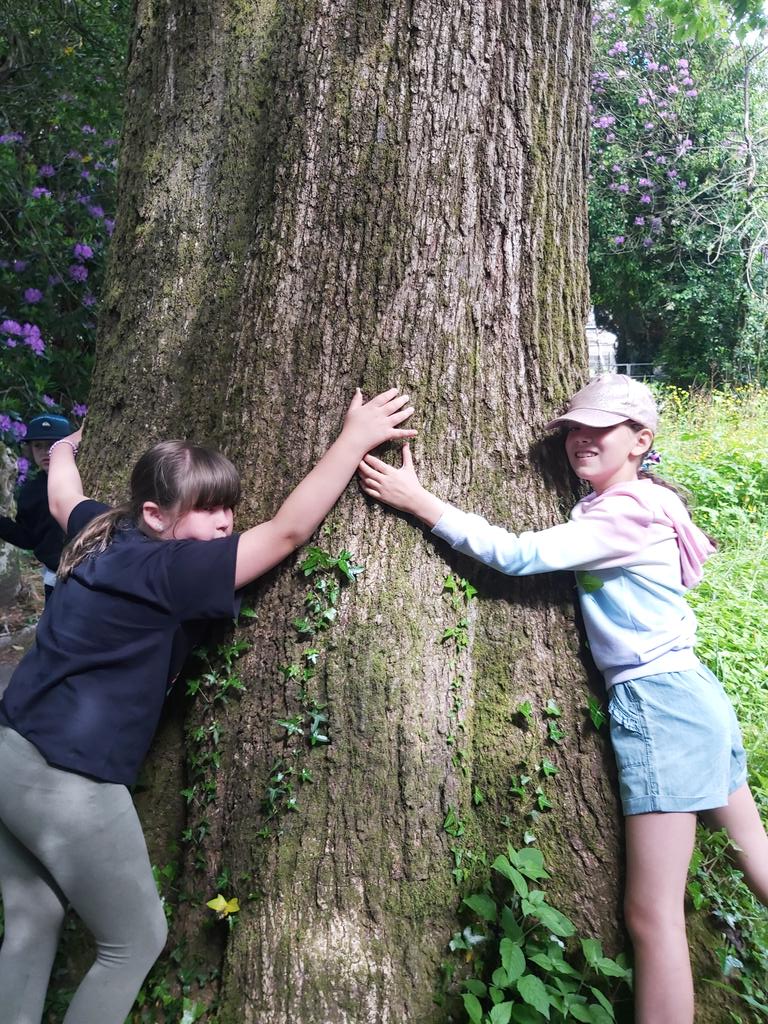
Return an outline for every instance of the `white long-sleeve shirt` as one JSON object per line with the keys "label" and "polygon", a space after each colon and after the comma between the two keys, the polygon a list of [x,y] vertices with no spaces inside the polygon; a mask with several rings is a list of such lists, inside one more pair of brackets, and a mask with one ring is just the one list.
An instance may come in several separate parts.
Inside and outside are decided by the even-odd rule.
{"label": "white long-sleeve shirt", "polygon": [[632,678],[693,668],[699,663],[694,652],[696,618],[684,598],[685,590],[700,581],[702,564],[714,549],[702,531],[694,525],[681,499],[672,491],[645,478],[614,485],[598,495],[592,492],[573,508],[569,521],[548,529],[516,535],[479,517],[448,506],[432,532],[456,549],[500,571],[512,575],[526,575],[558,570],[575,569],[580,602],[593,658],[609,686]]}

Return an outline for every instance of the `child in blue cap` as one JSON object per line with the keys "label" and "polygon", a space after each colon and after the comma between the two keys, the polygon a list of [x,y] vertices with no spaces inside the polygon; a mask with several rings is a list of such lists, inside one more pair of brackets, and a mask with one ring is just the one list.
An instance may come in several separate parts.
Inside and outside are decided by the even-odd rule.
{"label": "child in blue cap", "polygon": [[72,425],[63,415],[43,414],[32,418],[28,424],[25,442],[30,449],[33,461],[38,471],[23,483],[17,494],[17,510],[15,518],[0,516],[0,539],[26,550],[31,550],[43,566],[43,577],[46,601],[50,596],[56,581],[56,573],[64,543],[64,532],[50,513],[48,503],[48,481],[49,449],[54,442],[72,433]]}

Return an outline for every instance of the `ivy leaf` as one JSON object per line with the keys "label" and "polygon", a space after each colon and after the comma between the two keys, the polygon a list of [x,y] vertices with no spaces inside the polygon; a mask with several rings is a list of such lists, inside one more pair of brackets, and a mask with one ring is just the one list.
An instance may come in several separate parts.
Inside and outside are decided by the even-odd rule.
{"label": "ivy leaf", "polygon": [[591,696],[588,699],[588,709],[590,717],[595,729],[599,730],[604,724],[606,720],[606,714],[600,701]]}
{"label": "ivy leaf", "polygon": [[503,855],[499,855],[492,864],[492,868],[505,877],[511,882],[518,895],[524,898],[528,896],[529,892],[528,885],[520,872],[510,864],[509,860]]}
{"label": "ivy leaf", "polygon": [[606,1012],[609,1014],[611,1020],[615,1020],[614,1012],[610,1003],[604,994],[597,988],[590,986],[590,990],[593,995]]}
{"label": "ivy leaf", "polygon": [[498,912],[495,901],[488,895],[481,893],[477,893],[464,898],[462,902],[473,910],[484,920],[492,923],[496,921]]}
{"label": "ivy leaf", "polygon": [[513,1006],[513,1002],[501,1002],[492,1007],[489,1016],[490,1024],[508,1024],[511,1019],[511,1015]]}
{"label": "ivy leaf", "polygon": [[544,860],[542,852],[538,849],[532,847],[528,847],[517,851],[510,846],[508,849],[510,859],[520,872],[530,879],[547,879],[550,877],[544,866]]}
{"label": "ivy leaf", "polygon": [[604,584],[603,580],[587,571],[580,570],[575,573],[578,586],[588,595],[603,588]]}
{"label": "ivy leaf", "polygon": [[593,938],[581,939],[581,945],[582,951],[586,960],[589,965],[594,967],[599,960],[603,957],[603,949],[600,941]]}
{"label": "ivy leaf", "polygon": [[523,975],[517,982],[517,989],[523,1001],[543,1014],[548,1021],[550,1016],[549,1010],[550,1006],[550,1000],[543,982],[537,977],[533,975]]}
{"label": "ivy leaf", "polygon": [[524,953],[520,946],[508,938],[502,938],[499,946],[502,965],[507,975],[509,985],[519,979],[524,973],[526,963]]}
{"label": "ivy leaf", "polygon": [[472,1024],[481,1024],[483,1014],[482,1007],[477,997],[472,993],[464,993],[462,997],[466,1011]]}
{"label": "ivy leaf", "polygon": [[471,978],[464,981],[465,988],[470,992],[481,998],[485,997],[487,994],[487,987],[484,982],[478,979]]}

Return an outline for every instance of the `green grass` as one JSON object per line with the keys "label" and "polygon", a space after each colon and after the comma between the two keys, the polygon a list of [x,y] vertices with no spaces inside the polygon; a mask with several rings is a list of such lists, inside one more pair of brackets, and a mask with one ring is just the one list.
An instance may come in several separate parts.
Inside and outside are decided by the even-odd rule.
{"label": "green grass", "polygon": [[[690,394],[675,388],[664,388],[658,393],[663,412],[657,447],[663,456],[659,474],[688,492],[695,522],[718,540],[719,550],[707,564],[704,580],[689,596],[699,620],[697,653],[723,683],[734,703],[742,728],[749,765],[750,784],[765,822],[768,816],[768,629],[764,628],[768,610],[768,389],[748,388]],[[748,891],[724,854],[721,837],[702,838],[692,866],[690,892],[694,904],[718,921],[724,936],[720,954],[722,978],[744,1000],[745,1020],[767,1021],[768,1013],[768,914]]]}

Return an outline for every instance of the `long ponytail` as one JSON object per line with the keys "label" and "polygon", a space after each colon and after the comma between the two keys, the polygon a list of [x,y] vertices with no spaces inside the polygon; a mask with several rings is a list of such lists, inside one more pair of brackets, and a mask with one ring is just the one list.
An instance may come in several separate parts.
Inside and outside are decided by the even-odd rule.
{"label": "long ponytail", "polygon": [[131,505],[127,503],[97,516],[86,525],[64,549],[58,566],[57,577],[61,580],[66,580],[77,565],[87,557],[98,555],[109,547],[120,521],[125,520],[130,522],[131,514]]}

